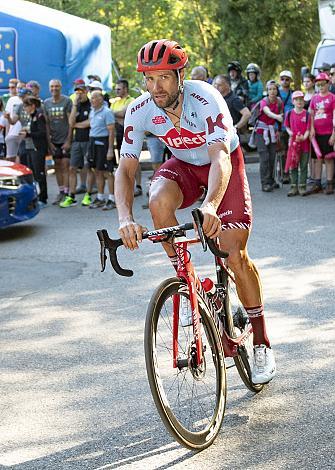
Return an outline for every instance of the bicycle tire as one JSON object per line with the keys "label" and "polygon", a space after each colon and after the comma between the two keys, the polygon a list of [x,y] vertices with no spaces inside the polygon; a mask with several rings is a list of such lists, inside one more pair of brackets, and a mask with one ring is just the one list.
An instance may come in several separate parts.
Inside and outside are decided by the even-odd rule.
{"label": "bicycle tire", "polygon": [[[175,277],[167,279],[161,283],[154,293],[149,304],[146,318],[144,342],[145,346],[145,356],[148,379],[155,404],[162,420],[166,428],[177,441],[186,448],[197,451],[203,450],[212,444],[220,430],[224,416],[226,401],[226,371],[220,337],[212,317],[206,308],[199,294],[198,294],[202,338],[204,342],[204,367],[196,370],[191,367],[190,352],[190,342],[194,337],[192,324],[187,330],[179,324],[178,340],[179,352],[181,356],[187,356],[188,366],[180,369],[172,367],[172,308],[173,296],[178,295],[186,297],[189,303],[188,285],[181,279]],[[170,342],[170,351],[164,351],[164,340],[165,336]],[[172,388],[175,383],[177,388],[177,395],[175,396]],[[208,410],[209,416],[199,416],[206,413],[207,408],[213,408]],[[164,363],[168,355],[166,369]],[[168,378],[171,373],[172,379]]]}
{"label": "bicycle tire", "polygon": [[[244,332],[249,325],[249,319],[239,299],[234,281],[227,276],[226,282],[227,286],[226,295],[224,300],[224,304],[226,321],[226,328],[228,333],[232,338],[236,338]],[[247,388],[254,393],[259,393],[263,388],[265,384],[254,384],[251,379],[251,365],[250,363],[253,357],[253,333],[251,333],[244,345],[243,345],[238,348],[238,355],[233,358],[237,370],[240,377]]]}

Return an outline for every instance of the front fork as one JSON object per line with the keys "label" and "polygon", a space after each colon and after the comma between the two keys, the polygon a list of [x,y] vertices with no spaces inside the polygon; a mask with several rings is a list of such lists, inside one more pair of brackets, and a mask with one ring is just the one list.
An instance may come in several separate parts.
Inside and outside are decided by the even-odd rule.
{"label": "front fork", "polygon": [[[187,242],[179,242],[175,247],[178,258],[177,276],[184,279],[188,287],[192,314],[192,319],[194,340],[192,343],[196,350],[196,366],[200,366],[203,362],[203,350],[201,334],[201,329],[199,308],[196,289],[197,279],[193,266],[190,260],[190,256],[187,250]],[[179,354],[178,345],[179,317],[180,295],[176,294],[173,297],[173,367],[178,368],[178,358]]]}

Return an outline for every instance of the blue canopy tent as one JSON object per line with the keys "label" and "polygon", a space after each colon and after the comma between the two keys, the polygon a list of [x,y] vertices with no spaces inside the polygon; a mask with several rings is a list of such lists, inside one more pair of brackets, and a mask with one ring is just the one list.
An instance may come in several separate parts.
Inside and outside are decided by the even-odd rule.
{"label": "blue canopy tent", "polygon": [[37,80],[41,85],[41,97],[49,96],[48,83],[50,79],[57,78],[62,81],[64,94],[70,94],[73,90],[73,81],[78,78],[86,79],[89,74],[99,75],[106,90],[112,89],[111,60],[111,30],[106,26],[23,0],[0,0],[0,95],[8,91],[8,82],[10,78],[18,78],[24,81]]}

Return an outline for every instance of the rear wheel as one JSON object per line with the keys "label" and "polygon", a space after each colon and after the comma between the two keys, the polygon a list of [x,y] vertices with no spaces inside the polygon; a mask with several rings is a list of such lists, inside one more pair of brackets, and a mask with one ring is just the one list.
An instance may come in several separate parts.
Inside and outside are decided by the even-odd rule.
{"label": "rear wheel", "polygon": [[195,348],[194,334],[192,325],[185,327],[178,325],[178,367],[173,368],[173,301],[176,296],[182,296],[187,299],[188,308],[191,309],[188,288],[184,282],[177,278],[170,278],[163,282],[156,290],[150,302],[147,313],[145,329],[145,355],[148,378],[155,404],[166,427],[176,440],[184,446],[193,450],[201,450],[211,445],[219,432],[224,415],[226,399],[226,378],[224,360],[219,334],[211,316],[199,297],[200,321],[200,330],[203,347],[203,363],[198,366],[194,358]]}
{"label": "rear wheel", "polygon": [[[232,338],[236,338],[245,332],[250,328],[250,322],[247,314],[238,297],[235,282],[227,276],[227,294],[225,298],[226,326],[228,333]],[[243,345],[239,346],[238,350],[238,354],[234,359],[237,370],[243,382],[248,389],[256,393],[260,392],[263,388],[263,384],[254,384],[251,379],[251,374],[253,362],[253,335],[252,330]],[[228,272],[233,276],[232,271]]]}

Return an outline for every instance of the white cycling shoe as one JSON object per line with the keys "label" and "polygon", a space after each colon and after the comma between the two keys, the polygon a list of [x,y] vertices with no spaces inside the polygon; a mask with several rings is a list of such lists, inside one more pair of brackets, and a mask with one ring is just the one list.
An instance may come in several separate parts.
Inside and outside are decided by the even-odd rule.
{"label": "white cycling shoe", "polygon": [[272,349],[263,344],[261,345],[254,346],[254,356],[252,374],[252,382],[255,384],[262,384],[267,383],[272,380],[276,373],[276,365],[274,357],[274,354]]}
{"label": "white cycling shoe", "polygon": [[180,296],[179,313],[179,318],[181,326],[186,327],[192,325],[192,315],[191,306],[189,300],[185,297],[184,296]]}

